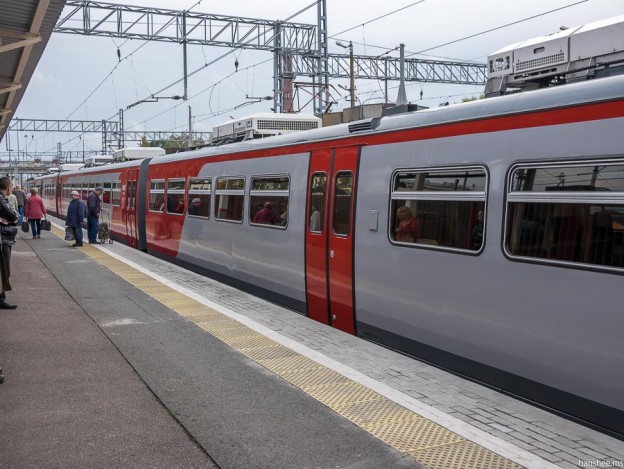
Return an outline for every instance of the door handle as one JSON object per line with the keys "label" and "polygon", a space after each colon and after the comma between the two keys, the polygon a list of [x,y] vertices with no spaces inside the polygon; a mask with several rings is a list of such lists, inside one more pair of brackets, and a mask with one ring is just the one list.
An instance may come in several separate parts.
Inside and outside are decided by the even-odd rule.
{"label": "door handle", "polygon": [[330,250],[330,258],[334,258],[335,254],[334,250]]}

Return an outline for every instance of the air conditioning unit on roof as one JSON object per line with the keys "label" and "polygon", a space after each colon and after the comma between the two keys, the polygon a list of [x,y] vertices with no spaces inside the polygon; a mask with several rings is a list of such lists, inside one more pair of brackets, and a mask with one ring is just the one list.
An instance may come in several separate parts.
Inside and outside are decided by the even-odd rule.
{"label": "air conditioning unit on roof", "polygon": [[624,73],[624,15],[563,30],[548,36],[543,36],[512,44],[488,56],[488,78],[485,91],[486,96],[504,94],[508,88],[531,89],[544,87],[554,83],[563,83]]}

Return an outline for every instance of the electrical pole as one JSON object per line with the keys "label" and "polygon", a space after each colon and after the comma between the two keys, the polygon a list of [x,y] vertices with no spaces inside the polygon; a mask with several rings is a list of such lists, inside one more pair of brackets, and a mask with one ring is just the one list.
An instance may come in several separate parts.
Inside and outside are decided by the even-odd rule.
{"label": "electrical pole", "polygon": [[189,104],[188,109],[189,126],[188,143],[188,149],[190,150],[192,146],[192,120],[191,107]]}
{"label": "electrical pole", "polygon": [[405,86],[404,68],[405,62],[404,49],[405,45],[400,43],[400,83],[399,88],[396,105],[399,106],[408,104],[406,95]]}

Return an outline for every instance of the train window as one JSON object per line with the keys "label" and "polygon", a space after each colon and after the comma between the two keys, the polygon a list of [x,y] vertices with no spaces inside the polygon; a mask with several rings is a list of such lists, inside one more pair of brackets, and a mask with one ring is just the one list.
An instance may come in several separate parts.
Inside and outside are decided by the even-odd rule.
{"label": "train window", "polygon": [[351,172],[339,172],[336,177],[335,183],[333,221],[333,229],[335,234],[339,236],[346,236],[350,235],[353,189],[353,176]]}
{"label": "train window", "polygon": [[121,183],[119,182],[113,182],[112,185],[112,192],[111,197],[112,205],[116,206],[120,206],[121,200]]}
{"label": "train window", "polygon": [[397,172],[394,176],[393,183],[389,236],[393,243],[409,245],[416,245],[477,252],[481,250],[484,242],[485,212],[487,173],[483,167],[451,167]]}
{"label": "train window", "polygon": [[244,210],[244,196],[245,180],[241,177],[221,177],[216,179],[215,202],[215,219],[222,221],[229,221],[242,222]]}
{"label": "train window", "polygon": [[289,188],[290,181],[288,176],[253,176],[251,184],[250,196],[249,219],[251,224],[268,227],[285,228],[287,224],[288,218]]}
{"label": "train window", "polygon": [[599,161],[584,164],[574,163],[562,165],[523,165],[512,168],[509,174],[506,210],[506,224],[504,244],[506,253],[512,257],[536,259],[547,262],[619,268],[624,267],[624,163]]}
{"label": "train window", "polygon": [[164,198],[165,180],[150,180],[149,210],[155,212],[163,212],[164,206]]}
{"label": "train window", "polygon": [[102,203],[105,204],[111,204],[111,182],[106,182],[102,185],[103,189],[102,198]]}
{"label": "train window", "polygon": [[325,199],[326,193],[327,177],[326,173],[314,173],[311,178],[309,204],[309,231],[316,233],[322,233],[324,229]]}
{"label": "train window", "polygon": [[182,215],[185,211],[185,192],[186,180],[182,177],[177,179],[167,179],[167,198],[166,211],[170,214]]}
{"label": "train window", "polygon": [[211,178],[190,178],[189,183],[188,196],[189,206],[187,214],[192,217],[196,217],[209,218],[210,214],[211,196]]}

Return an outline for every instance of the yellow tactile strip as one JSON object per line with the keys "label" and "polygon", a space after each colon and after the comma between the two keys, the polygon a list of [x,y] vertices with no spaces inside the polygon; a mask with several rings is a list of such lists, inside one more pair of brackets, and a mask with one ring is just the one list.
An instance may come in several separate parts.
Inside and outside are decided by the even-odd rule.
{"label": "yellow tactile strip", "polygon": [[[260,364],[399,451],[403,452],[430,469],[473,468],[521,469],[521,466],[452,432],[354,381],[260,334],[248,327],[184,295],[108,255],[105,251],[87,245],[81,250],[136,287],[256,362]],[[65,233],[54,227],[53,233],[60,237]]]}

